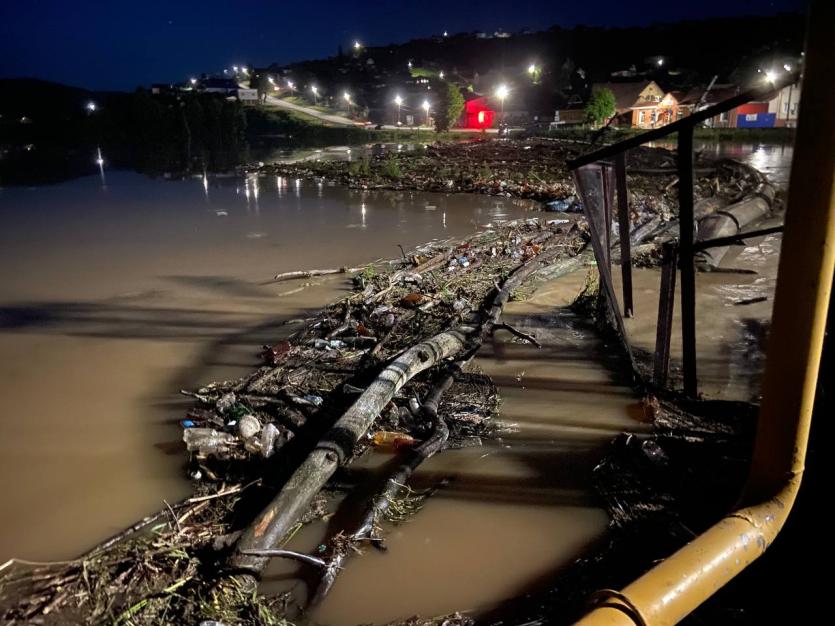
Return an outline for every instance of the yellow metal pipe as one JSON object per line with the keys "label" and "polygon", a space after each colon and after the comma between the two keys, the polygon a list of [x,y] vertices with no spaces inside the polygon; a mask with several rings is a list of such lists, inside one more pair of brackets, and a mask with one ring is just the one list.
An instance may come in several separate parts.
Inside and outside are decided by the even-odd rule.
{"label": "yellow metal pipe", "polygon": [[792,169],[785,226],[756,441],[750,476],[743,495],[741,507],[621,591],[598,591],[598,606],[578,623],[584,626],[663,626],[676,624],[762,554],[781,530],[796,499],[803,472],[835,261],[835,92],[830,82],[835,73],[835,1],[814,0],[808,25],[801,109]]}

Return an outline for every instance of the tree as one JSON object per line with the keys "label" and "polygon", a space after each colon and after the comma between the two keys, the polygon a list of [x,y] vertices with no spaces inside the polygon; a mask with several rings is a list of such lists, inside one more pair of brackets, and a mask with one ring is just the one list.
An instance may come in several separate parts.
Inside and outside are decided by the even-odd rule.
{"label": "tree", "polygon": [[594,90],[584,110],[587,122],[594,125],[601,125],[612,117],[615,112],[615,97],[612,91],[606,88]]}
{"label": "tree", "polygon": [[457,122],[464,108],[465,101],[458,87],[454,84],[443,81],[435,87],[437,92],[439,101],[436,107],[435,124],[435,128],[437,132],[442,132],[447,130]]}

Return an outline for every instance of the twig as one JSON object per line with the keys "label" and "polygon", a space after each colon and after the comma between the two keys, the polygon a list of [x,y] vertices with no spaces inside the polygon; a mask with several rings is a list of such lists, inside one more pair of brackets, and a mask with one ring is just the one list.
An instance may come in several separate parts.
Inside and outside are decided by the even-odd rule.
{"label": "twig", "polygon": [[542,347],[533,335],[527,334],[520,331],[509,324],[502,322],[494,324],[494,330],[506,330],[515,336],[532,344],[539,348]]}

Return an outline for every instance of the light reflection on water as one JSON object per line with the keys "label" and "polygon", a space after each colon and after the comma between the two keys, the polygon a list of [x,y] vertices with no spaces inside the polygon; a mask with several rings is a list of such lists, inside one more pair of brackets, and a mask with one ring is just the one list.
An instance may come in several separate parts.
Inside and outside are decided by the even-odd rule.
{"label": "light reflection on water", "polygon": [[[773,182],[780,186],[786,186],[789,180],[790,168],[793,155],[793,144],[778,144],[759,142],[705,141],[695,140],[694,145],[695,151],[705,156],[718,159],[729,158],[743,162],[761,171]],[[676,141],[659,141],[646,144],[651,147],[659,147],[675,151]]]}
{"label": "light reflection on water", "polygon": [[[0,419],[0,475],[16,477],[4,494],[0,558],[56,559],[71,557],[186,492],[177,420],[186,412],[177,392],[213,380],[242,376],[256,366],[260,345],[281,339],[283,320],[304,316],[341,296],[347,281],[314,280],[302,292],[268,282],[274,274],[291,270],[362,265],[375,259],[399,257],[398,243],[407,249],[432,239],[464,236],[500,216],[526,218],[533,203],[478,196],[351,190],[314,182],[275,177],[247,179],[199,174],[184,180],[153,179],[134,173],[111,171],[104,189],[97,175],[50,186],[0,189],[0,394],[4,399]],[[48,515],[45,507],[62,512]]]}

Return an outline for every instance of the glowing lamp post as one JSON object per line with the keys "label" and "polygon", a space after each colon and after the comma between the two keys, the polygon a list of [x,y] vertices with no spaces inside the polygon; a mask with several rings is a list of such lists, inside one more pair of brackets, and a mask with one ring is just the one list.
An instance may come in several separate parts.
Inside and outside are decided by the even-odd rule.
{"label": "glowing lamp post", "polygon": [[424,100],[422,107],[424,109],[425,113],[426,124],[428,128],[430,125],[429,117],[430,109],[430,104],[428,100]]}
{"label": "glowing lamp post", "polygon": [[345,91],[343,94],[343,99],[344,99],[348,106],[349,114],[351,113],[352,101],[352,100],[351,96],[349,92]]}
{"label": "glowing lamp post", "polygon": [[776,81],[777,75],[773,70],[767,70],[765,73],[765,78],[766,82],[774,84],[773,83]]}
{"label": "glowing lamp post", "polygon": [[97,110],[97,106],[95,102],[91,101],[85,105],[86,110],[91,113],[95,112]]}
{"label": "glowing lamp post", "polygon": [[496,96],[499,98],[501,107],[501,116],[503,119],[504,109],[504,104],[505,100],[509,94],[509,88],[504,84],[500,84],[496,90]]}
{"label": "glowing lamp post", "polygon": [[318,88],[314,85],[312,86],[311,87],[311,91],[313,95],[314,100],[314,104],[318,104]]}
{"label": "glowing lamp post", "polygon": [[541,72],[540,68],[535,65],[537,64],[531,63],[528,68],[528,73],[531,77],[533,83],[537,83]]}
{"label": "glowing lamp post", "polygon": [[403,101],[402,97],[398,94],[395,98],[394,101],[398,108],[397,125],[400,126],[401,124],[401,109]]}

